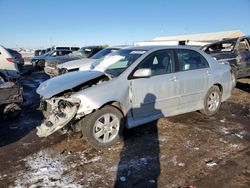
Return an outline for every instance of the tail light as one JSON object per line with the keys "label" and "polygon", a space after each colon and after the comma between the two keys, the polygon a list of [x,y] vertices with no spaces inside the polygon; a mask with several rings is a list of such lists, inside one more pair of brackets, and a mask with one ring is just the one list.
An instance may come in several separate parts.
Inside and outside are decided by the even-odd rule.
{"label": "tail light", "polygon": [[13,58],[7,58],[5,59],[9,62],[13,62],[12,63],[14,62]]}

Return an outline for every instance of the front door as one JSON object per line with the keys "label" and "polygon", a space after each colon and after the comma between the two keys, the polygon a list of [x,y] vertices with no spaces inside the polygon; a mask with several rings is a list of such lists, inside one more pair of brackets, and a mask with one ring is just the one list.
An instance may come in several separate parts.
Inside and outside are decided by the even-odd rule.
{"label": "front door", "polygon": [[134,119],[146,118],[151,116],[160,117],[167,116],[175,112],[176,108],[177,109],[179,97],[179,84],[178,79],[176,76],[172,50],[160,50],[152,53],[148,56],[140,63],[136,69],[146,68],[151,69],[151,76],[148,78],[132,78],[131,82],[132,104],[132,114]]}

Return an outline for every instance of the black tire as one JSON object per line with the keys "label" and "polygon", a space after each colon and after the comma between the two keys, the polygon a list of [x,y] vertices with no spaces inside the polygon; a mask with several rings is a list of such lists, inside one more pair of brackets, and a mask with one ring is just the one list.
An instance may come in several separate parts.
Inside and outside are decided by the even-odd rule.
{"label": "black tire", "polygon": [[14,104],[9,104],[4,107],[4,112],[7,117],[14,118],[18,117],[21,113],[21,109],[18,104],[12,103]]}
{"label": "black tire", "polygon": [[[122,134],[124,127],[124,118],[122,113],[116,108],[112,106],[108,105],[84,117],[81,122],[78,122],[82,124],[81,125],[83,136],[91,146],[97,149],[101,149],[109,147],[116,143],[120,138]],[[112,139],[111,141],[105,142],[100,141],[101,139],[105,140],[103,134],[103,138],[100,137],[99,140],[96,138],[94,133],[98,127],[95,127],[97,121],[101,121],[102,116],[109,114],[111,115],[110,118],[112,122],[113,121],[115,120],[119,122],[119,125],[116,126],[119,128],[113,128],[113,126],[107,130],[111,132],[107,135],[111,135]],[[116,134],[112,136],[112,131],[109,129],[115,130]],[[106,131],[104,127],[103,129],[100,128],[98,132],[101,131]],[[107,125],[111,126],[111,123]],[[114,116],[113,120],[112,117],[111,116]],[[105,121],[103,124],[105,125]]]}
{"label": "black tire", "polygon": [[[222,94],[218,86],[212,86],[208,91],[204,99],[204,109],[200,111],[203,114],[207,116],[211,116],[215,115],[218,111],[220,107],[221,103],[221,96]],[[208,102],[209,102],[210,98],[210,97],[213,93],[217,93],[218,95],[218,103],[214,109],[212,110],[210,110]]]}

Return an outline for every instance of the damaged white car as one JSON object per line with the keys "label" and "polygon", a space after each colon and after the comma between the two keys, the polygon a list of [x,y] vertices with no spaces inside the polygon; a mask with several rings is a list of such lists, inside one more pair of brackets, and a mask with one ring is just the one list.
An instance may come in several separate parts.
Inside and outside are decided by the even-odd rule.
{"label": "damaged white car", "polygon": [[46,118],[42,124],[37,127],[37,134],[41,137],[46,137],[59,130],[64,131],[72,130],[77,131],[82,131],[83,135],[92,146],[98,148],[109,147],[119,139],[124,127],[132,128],[160,118],[198,110],[207,115],[214,115],[219,109],[221,102],[226,100],[229,97],[234,86],[234,79],[229,64],[220,64],[210,56],[202,51],[180,46],[178,47],[148,46],[146,47],[131,47],[120,50],[112,54],[107,58],[100,60],[94,69],[90,71],[81,71],[65,74],[48,80],[42,83],[36,91],[41,97],[41,108]]}

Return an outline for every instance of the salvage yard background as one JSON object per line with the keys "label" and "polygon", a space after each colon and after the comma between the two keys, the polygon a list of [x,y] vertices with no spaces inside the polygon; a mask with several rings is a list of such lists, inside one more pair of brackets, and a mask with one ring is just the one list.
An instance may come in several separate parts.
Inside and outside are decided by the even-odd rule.
{"label": "salvage yard background", "polygon": [[38,186],[53,187],[111,187],[115,186],[122,187],[144,187],[148,185],[163,187],[186,187],[192,185],[198,187],[250,187],[250,150],[249,146],[250,136],[250,77],[239,80],[231,98],[223,104],[218,114],[213,117],[206,117],[197,112],[189,113],[169,118],[164,118],[137,128],[125,131],[123,140],[109,149],[100,151],[90,148],[80,134],[61,135],[55,134],[46,138],[37,138],[35,128],[43,119],[42,113],[37,110],[39,103],[39,97],[35,91],[39,84],[48,78],[43,72],[34,72],[21,78],[24,91],[23,111],[20,117],[16,119],[1,119],[0,134],[0,187],[34,187]]}

